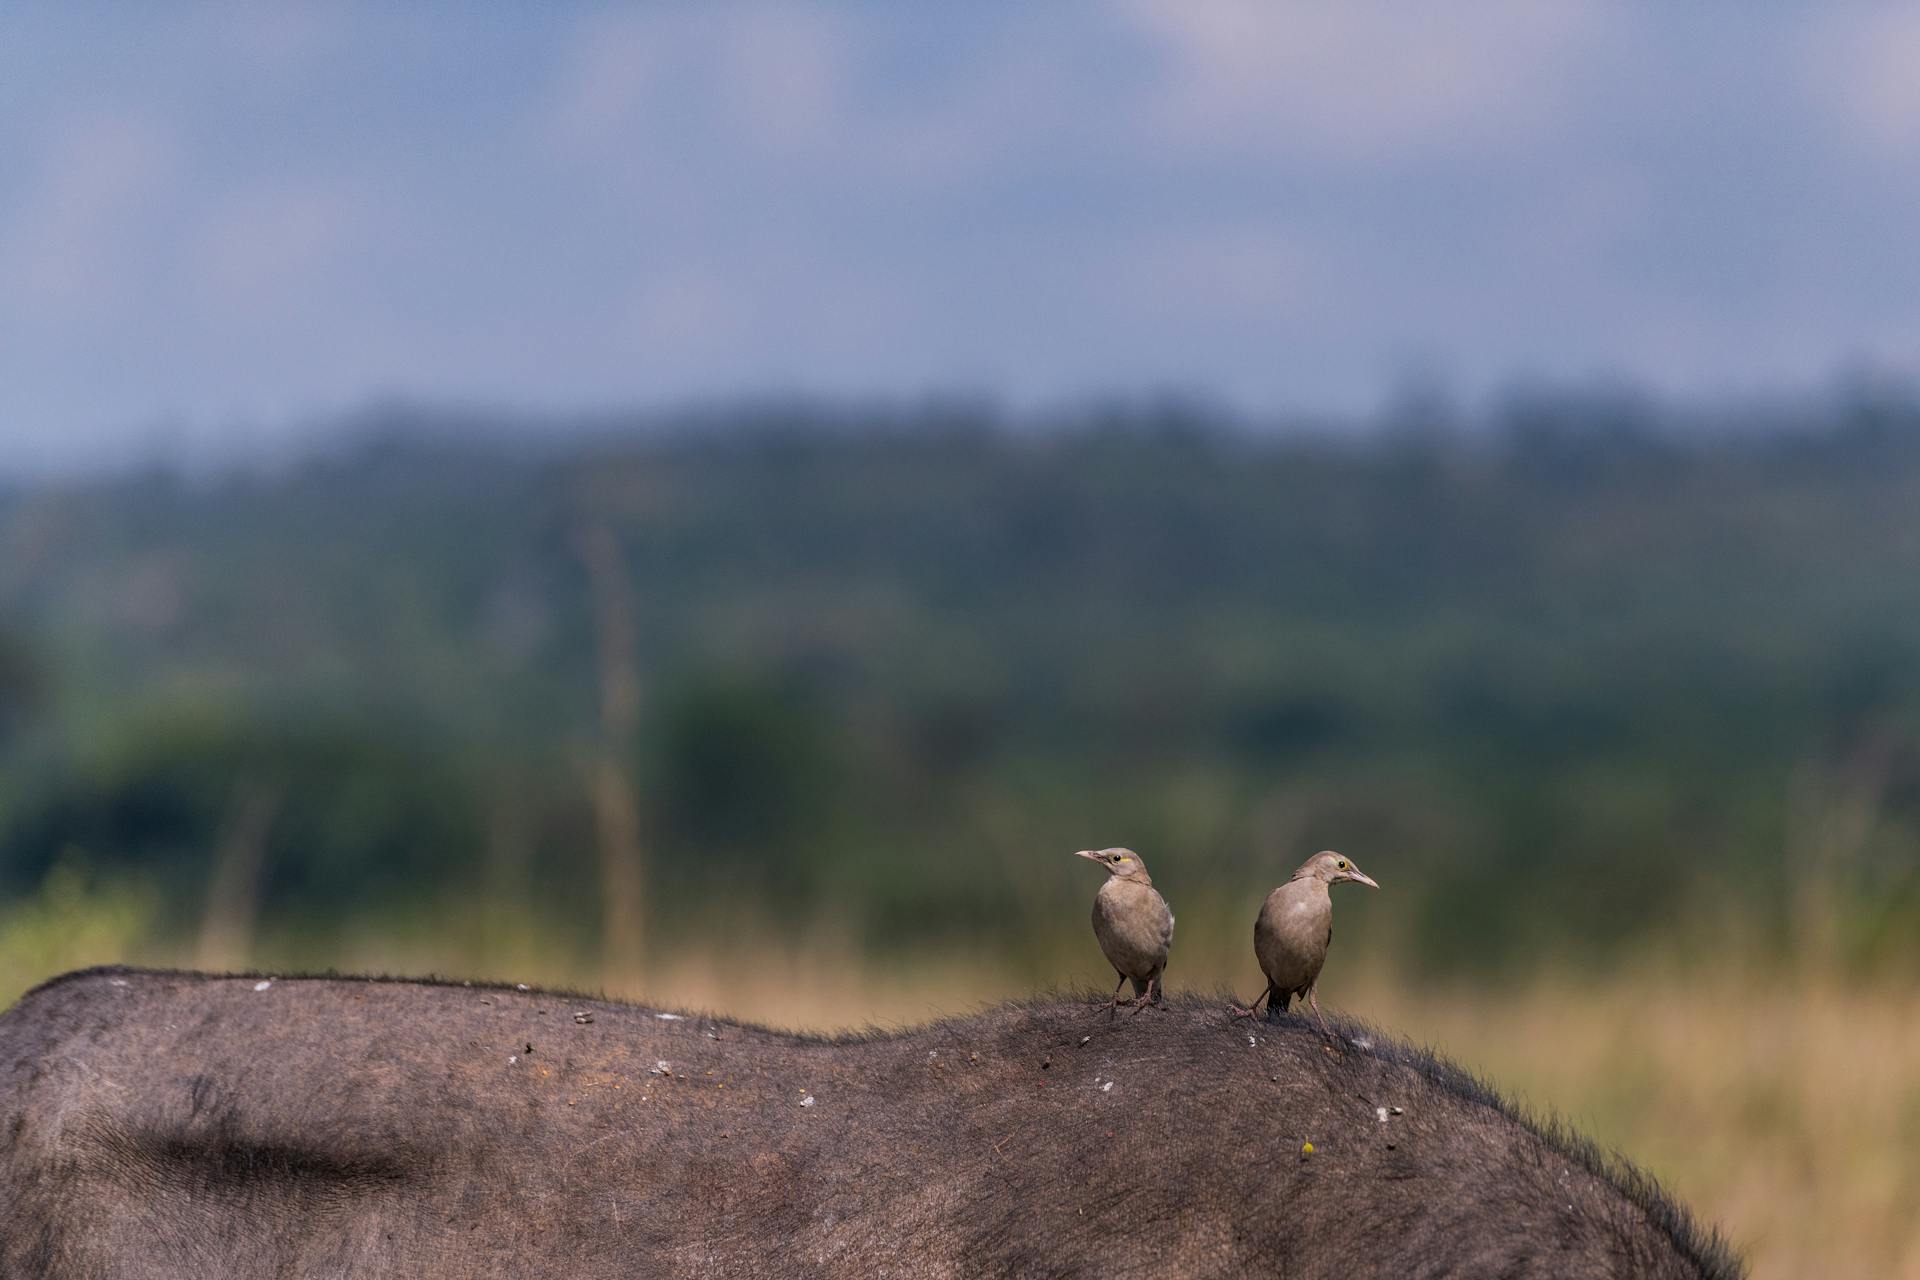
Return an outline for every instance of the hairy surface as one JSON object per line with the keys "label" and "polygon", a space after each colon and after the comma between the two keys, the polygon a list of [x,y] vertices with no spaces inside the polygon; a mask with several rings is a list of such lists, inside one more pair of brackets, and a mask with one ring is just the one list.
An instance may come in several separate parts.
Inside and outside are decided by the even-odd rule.
{"label": "hairy surface", "polygon": [[44,984],[0,1018],[0,1274],[9,1277],[612,1276],[1379,1276],[1738,1277],[1738,1263],[1639,1173],[1558,1130],[1536,1126],[1460,1069],[1344,1022],[1331,1046],[1302,1020],[1234,1025],[1219,1002],[1177,995],[1162,1016],[1108,1021],[1101,1003],[1049,999],[905,1031],[818,1038],[563,993],[356,978],[274,978],[92,969]]}

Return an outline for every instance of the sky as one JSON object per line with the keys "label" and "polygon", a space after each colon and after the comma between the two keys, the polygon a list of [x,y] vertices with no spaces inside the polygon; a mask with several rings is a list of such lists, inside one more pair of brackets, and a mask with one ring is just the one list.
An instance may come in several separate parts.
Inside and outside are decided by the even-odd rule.
{"label": "sky", "polygon": [[862,398],[981,395],[1017,409],[1173,391],[1260,413],[1364,413],[1412,377],[1472,398],[1521,381],[1621,379],[1676,397],[1801,390],[1846,369],[1920,373],[1920,5],[1649,4],[1491,0],[1465,5],[1206,0],[1122,4],[193,5],[25,3],[0,10],[0,473],[95,467],[161,454],[217,456],[321,438],[354,409],[391,399],[562,412],[785,395]]}

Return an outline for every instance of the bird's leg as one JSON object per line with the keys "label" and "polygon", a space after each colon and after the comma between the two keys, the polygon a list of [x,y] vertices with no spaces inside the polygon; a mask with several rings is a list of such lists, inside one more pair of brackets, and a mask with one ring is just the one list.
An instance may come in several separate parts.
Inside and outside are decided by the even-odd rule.
{"label": "bird's leg", "polygon": [[1230,1008],[1234,1018],[1251,1018],[1255,1016],[1262,1000],[1268,1000],[1269,1011],[1271,1014],[1273,989],[1270,983],[1263,992],[1248,1007],[1243,1008],[1230,1001]]}
{"label": "bird's leg", "polygon": [[1145,991],[1133,999],[1130,1003],[1134,1006],[1133,1012],[1136,1016],[1141,1006],[1158,1005],[1159,983],[1158,977],[1148,979]]}
{"label": "bird's leg", "polygon": [[1126,975],[1121,974],[1113,994],[1108,1004],[1109,1015],[1112,1017],[1120,1002],[1120,991],[1126,984],[1127,980]]}
{"label": "bird's leg", "polygon": [[1309,988],[1307,994],[1309,1004],[1324,1037],[1331,1038],[1331,1034],[1325,1022],[1317,1003],[1317,997],[1313,989]]}

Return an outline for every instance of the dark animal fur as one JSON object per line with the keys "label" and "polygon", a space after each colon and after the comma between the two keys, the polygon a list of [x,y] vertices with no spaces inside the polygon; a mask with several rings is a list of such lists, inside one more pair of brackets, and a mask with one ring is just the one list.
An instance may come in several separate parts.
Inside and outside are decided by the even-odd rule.
{"label": "dark animal fur", "polygon": [[815,1037],[552,992],[352,978],[279,979],[257,992],[254,978],[104,969],[54,979],[0,1017],[0,1277],[101,1278],[316,1276],[833,1276],[1369,1276],[1738,1277],[1739,1264],[1642,1175],[1554,1126],[1540,1127],[1461,1069],[1342,1021],[1335,1050],[1297,1016],[1272,1026],[1229,1021],[1222,1001],[1176,995],[1161,1013],[1110,1021],[1100,1001],[1041,1000],[903,1032]]}

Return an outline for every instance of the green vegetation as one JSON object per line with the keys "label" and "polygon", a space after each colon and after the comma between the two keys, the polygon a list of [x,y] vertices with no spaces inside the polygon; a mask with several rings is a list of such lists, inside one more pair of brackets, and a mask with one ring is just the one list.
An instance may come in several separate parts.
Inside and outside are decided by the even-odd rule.
{"label": "green vegetation", "polygon": [[792,412],[571,434],[535,450],[457,436],[461,423],[396,416],[356,448],[275,474],[196,481],[157,473],[0,496],[0,1001],[54,971],[103,960],[444,972],[591,986],[794,1025],[918,1019],[1048,984],[1102,983],[1077,848],[1127,842],[1143,850],[1179,916],[1172,986],[1254,985],[1248,933],[1258,896],[1315,847],[1351,851],[1386,888],[1345,902],[1322,1000],[1441,1046],[1647,1162],[1752,1251],[1756,1274],[1907,1274],[1920,1264],[1913,1219],[1920,850],[1920,408],[1858,398],[1716,426],[1617,401],[1536,402],[1454,435],[1392,429],[1345,441],[1242,432],[1192,413],[1139,413],[1009,429],[949,412],[843,422]]}
{"label": "green vegetation", "polygon": [[[1055,928],[1079,928],[1090,886],[1065,855],[1085,845],[1137,844],[1185,920],[1246,917],[1259,891],[1315,847],[1349,849],[1390,888],[1343,929],[1343,943],[1453,970],[1639,946],[1809,946],[1852,969],[1911,963],[1920,943],[1920,410],[1886,399],[1807,406],[1746,430],[1677,426],[1643,405],[1575,398],[1516,405],[1499,422],[1455,435],[1390,430],[1348,440],[1242,432],[1190,411],[1135,411],[1014,429],[946,410],[845,422],[803,411],[742,411],[735,420],[568,434],[538,450],[458,437],[459,424],[396,416],[354,449],[271,474],[196,481],[159,473],[0,495],[0,901],[55,902],[65,866],[130,897],[107,916],[202,957],[274,954],[323,963],[370,919],[447,920],[482,955],[481,934],[506,926],[594,956],[607,929],[644,929],[647,954],[755,911],[795,929],[831,922],[873,957],[984,939],[1043,979]],[[633,897],[607,905],[607,866],[632,863]]]}

